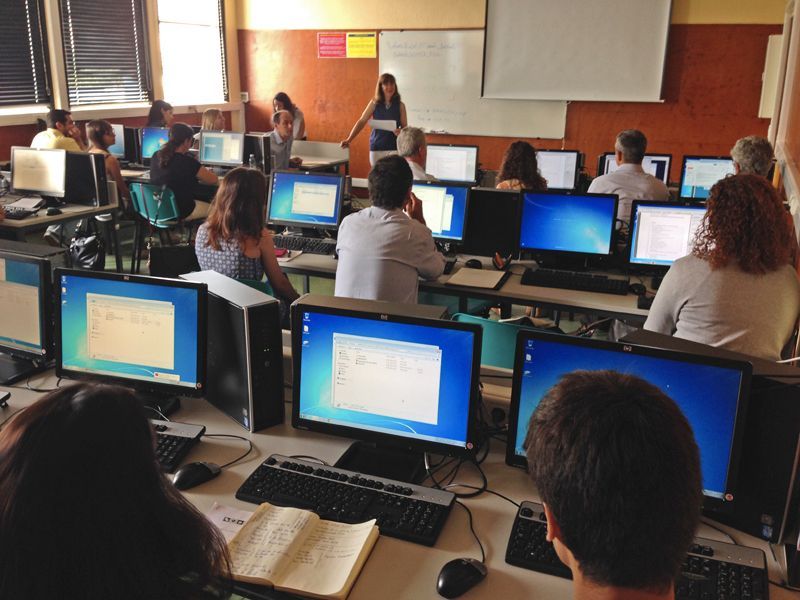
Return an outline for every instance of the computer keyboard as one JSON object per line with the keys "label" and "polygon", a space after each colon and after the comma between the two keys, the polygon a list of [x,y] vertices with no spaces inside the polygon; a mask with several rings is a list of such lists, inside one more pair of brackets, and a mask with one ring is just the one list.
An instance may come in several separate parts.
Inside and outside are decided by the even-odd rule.
{"label": "computer keyboard", "polygon": [[628,278],[613,278],[603,275],[589,273],[539,268],[535,270],[531,269],[526,269],[521,278],[521,283],[525,285],[596,292],[620,295],[627,294],[630,281]]}
{"label": "computer keyboard", "polygon": [[[720,600],[724,598],[758,600],[768,600],[768,576],[765,554],[760,550],[696,537],[687,554],[675,583],[675,600],[703,599]],[[520,507],[513,525],[506,552],[506,562],[513,565],[565,578],[572,578],[571,572],[559,559],[551,543],[546,540],[546,521],[541,503],[525,501]]]}
{"label": "computer keyboard", "polygon": [[381,534],[429,546],[434,546],[455,500],[454,493],[362,474],[309,461],[273,454],[250,475],[235,494],[238,499],[259,504],[265,502],[283,506],[291,506],[311,510],[324,519],[347,523],[360,523],[375,518]]}
{"label": "computer keyboard", "polygon": [[293,251],[301,251],[313,254],[326,255],[332,255],[335,251],[336,245],[336,241],[331,239],[313,238],[308,238],[299,236],[275,235],[273,239],[276,248],[283,248]]}
{"label": "computer keyboard", "polygon": [[5,218],[15,220],[23,219],[30,216],[35,215],[38,211],[38,209],[30,209],[17,206],[5,206],[4,209],[5,214]]}
{"label": "computer keyboard", "polygon": [[178,467],[189,451],[200,439],[205,432],[205,426],[151,419],[151,423],[156,433],[156,458],[165,472],[172,473]]}

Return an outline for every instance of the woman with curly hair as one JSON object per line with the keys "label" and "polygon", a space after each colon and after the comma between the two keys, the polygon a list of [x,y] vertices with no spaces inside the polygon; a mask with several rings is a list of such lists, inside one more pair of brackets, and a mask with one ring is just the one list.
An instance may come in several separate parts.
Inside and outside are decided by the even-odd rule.
{"label": "woman with curly hair", "polygon": [[539,172],[535,148],[530,144],[523,141],[516,141],[509,146],[504,154],[497,178],[496,189],[543,191],[547,190],[547,182]]}
{"label": "woman with curly hair", "polygon": [[704,219],[696,235],[692,254],[675,261],[661,284],[644,327],[650,330],[771,360],[779,359],[783,347],[789,341],[800,312],[800,284],[791,263],[795,242],[792,226],[786,218],[785,210],[775,190],[764,178],[749,173],[722,178],[711,190]]}

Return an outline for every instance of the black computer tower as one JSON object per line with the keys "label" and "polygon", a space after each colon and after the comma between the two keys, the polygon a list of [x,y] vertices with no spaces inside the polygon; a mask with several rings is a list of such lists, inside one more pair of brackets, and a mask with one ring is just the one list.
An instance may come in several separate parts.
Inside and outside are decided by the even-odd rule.
{"label": "black computer tower", "polygon": [[284,412],[283,360],[279,302],[273,297],[213,271],[203,271],[181,275],[184,279],[206,283],[208,287],[207,378],[206,399],[246,429],[253,432],[283,422]]}
{"label": "black computer tower", "polygon": [[249,165],[249,159],[252,154],[258,168],[266,175],[270,174],[271,168],[270,136],[267,134],[257,134],[249,133],[245,135],[244,148],[244,165]]}

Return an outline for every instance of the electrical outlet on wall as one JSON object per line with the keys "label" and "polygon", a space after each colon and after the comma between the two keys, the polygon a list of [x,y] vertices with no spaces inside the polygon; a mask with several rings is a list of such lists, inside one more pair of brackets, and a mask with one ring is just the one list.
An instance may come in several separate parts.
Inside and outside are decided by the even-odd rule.
{"label": "electrical outlet on wall", "polygon": [[249,102],[249,93],[245,91],[241,91],[243,92],[240,92],[240,98],[241,102],[245,103]]}

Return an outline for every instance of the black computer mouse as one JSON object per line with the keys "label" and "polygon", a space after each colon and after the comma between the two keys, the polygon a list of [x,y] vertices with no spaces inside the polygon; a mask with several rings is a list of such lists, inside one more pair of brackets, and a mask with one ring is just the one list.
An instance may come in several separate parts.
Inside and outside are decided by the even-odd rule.
{"label": "black computer mouse", "polygon": [[213,463],[201,462],[193,462],[182,466],[176,471],[173,477],[173,483],[178,490],[187,490],[206,482],[218,476],[222,469],[217,465]]}
{"label": "black computer mouse", "polygon": [[487,568],[485,564],[476,559],[470,558],[458,558],[447,563],[443,566],[439,574],[437,582],[437,592],[442,596],[446,598],[455,598],[461,595],[483,580],[487,574]]}
{"label": "black computer mouse", "polygon": [[633,283],[629,285],[629,291],[633,294],[640,296],[645,295],[646,291],[646,287],[640,283]]}
{"label": "black computer mouse", "polygon": [[465,262],[465,267],[470,268],[477,269],[481,269],[484,267],[483,266],[480,260],[476,259],[470,259]]}
{"label": "black computer mouse", "polygon": [[49,207],[51,208],[47,208],[46,213],[47,216],[53,216],[62,214],[62,212],[59,208],[53,207]]}

